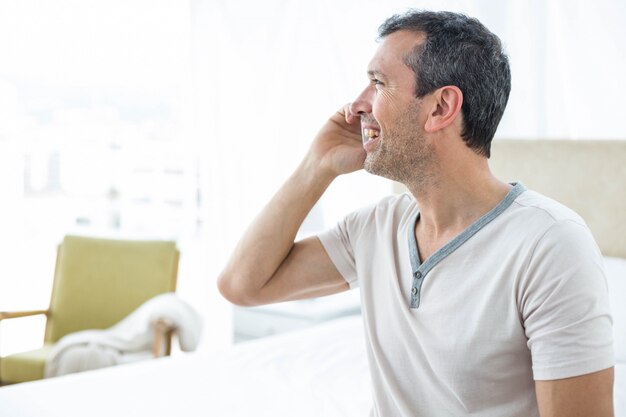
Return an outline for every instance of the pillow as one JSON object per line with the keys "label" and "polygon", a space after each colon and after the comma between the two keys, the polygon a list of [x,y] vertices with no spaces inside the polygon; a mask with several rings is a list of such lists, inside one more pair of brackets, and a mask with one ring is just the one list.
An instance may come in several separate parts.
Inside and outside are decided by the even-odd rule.
{"label": "pillow", "polygon": [[604,260],[609,292],[609,299],[613,317],[614,345],[616,362],[626,366],[626,259],[618,258],[605,257]]}

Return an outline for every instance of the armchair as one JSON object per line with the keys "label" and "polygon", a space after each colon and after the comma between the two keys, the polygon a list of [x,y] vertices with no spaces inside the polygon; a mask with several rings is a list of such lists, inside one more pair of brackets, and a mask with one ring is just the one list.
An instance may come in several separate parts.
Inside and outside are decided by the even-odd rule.
{"label": "armchair", "polygon": [[[43,314],[47,316],[43,347],[31,351],[19,353],[0,358],[0,384],[8,384],[35,380],[43,378],[46,361],[55,343],[65,335],[87,329],[106,329],[120,321],[146,301],[159,294],[176,291],[179,254],[174,241],[138,241],[103,239],[73,236],[66,236],[58,248],[50,307],[46,310],[39,310],[16,312],[0,312],[0,324],[2,320]],[[175,330],[171,324],[160,319],[155,325],[155,336],[152,351],[154,356],[169,355],[172,335]]]}

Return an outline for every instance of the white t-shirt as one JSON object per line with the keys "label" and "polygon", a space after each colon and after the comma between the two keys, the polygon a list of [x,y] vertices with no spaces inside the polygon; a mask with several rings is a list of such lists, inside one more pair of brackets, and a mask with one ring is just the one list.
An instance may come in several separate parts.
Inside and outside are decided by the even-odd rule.
{"label": "white t-shirt", "polygon": [[334,228],[318,236],[336,267],[351,287],[360,286],[368,356],[372,376],[374,403],[372,414],[381,417],[404,416],[459,416],[530,417],[539,416],[533,380],[551,380],[587,374],[613,366],[612,332],[606,281],[600,252],[583,220],[568,208],[535,192],[526,190],[519,182],[496,207],[420,265],[413,231],[418,214],[416,202],[410,194],[389,197],[349,215]]}

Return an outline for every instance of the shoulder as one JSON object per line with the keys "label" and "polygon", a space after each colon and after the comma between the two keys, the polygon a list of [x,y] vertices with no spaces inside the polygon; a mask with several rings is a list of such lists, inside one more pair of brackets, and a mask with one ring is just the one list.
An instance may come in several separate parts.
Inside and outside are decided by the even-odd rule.
{"label": "shoulder", "polygon": [[412,216],[417,215],[417,209],[416,202],[410,193],[402,193],[404,194],[391,195],[383,198],[377,202],[363,207],[351,213],[345,218],[345,222],[359,228],[366,227],[374,227],[378,228],[393,225],[397,227],[400,223],[407,221]]}
{"label": "shoulder", "polygon": [[416,202],[410,194],[389,195],[375,203],[363,207],[347,215],[332,228],[318,234],[319,239],[326,251],[348,282],[352,282],[356,280],[355,272],[357,256],[369,256],[373,253],[378,253],[377,248],[383,247],[392,248],[389,244],[389,239],[380,238],[382,236],[393,237],[397,235],[399,229],[409,222],[410,218],[416,216]]}
{"label": "shoulder", "polygon": [[524,286],[528,284],[528,280],[545,283],[550,281],[550,277],[556,278],[556,282],[568,276],[575,276],[586,279],[580,275],[602,276],[602,263],[601,254],[591,232],[582,218],[568,207],[535,191],[527,190],[518,196],[508,209],[502,214],[494,230],[506,236],[500,249],[519,259],[520,285]]}
{"label": "shoulder", "polygon": [[526,262],[526,275],[522,283],[532,289],[550,292],[560,288],[569,288],[574,292],[584,288],[588,294],[606,291],[602,255],[589,229],[582,218],[569,208],[536,192],[527,191],[516,201],[519,211],[526,214],[521,217],[526,228],[525,232],[530,244]]}
{"label": "shoulder", "polygon": [[528,242],[533,242],[538,245],[542,242],[552,243],[568,241],[576,245],[586,243],[585,247],[595,246],[595,242],[589,229],[582,217],[566,206],[552,199],[532,190],[527,190],[516,198],[502,218],[512,227],[516,229],[517,236]]}
{"label": "shoulder", "polygon": [[367,212],[376,212],[382,214],[386,214],[392,212],[403,211],[416,206],[415,200],[411,194],[407,192],[400,194],[395,194],[387,196],[372,204],[365,206],[356,212],[366,211]]}
{"label": "shoulder", "polygon": [[564,205],[550,198],[532,190],[525,190],[514,202],[515,208],[526,216],[531,217],[543,218],[545,224],[549,225],[557,222],[568,221],[586,226],[584,221],[576,212]]}

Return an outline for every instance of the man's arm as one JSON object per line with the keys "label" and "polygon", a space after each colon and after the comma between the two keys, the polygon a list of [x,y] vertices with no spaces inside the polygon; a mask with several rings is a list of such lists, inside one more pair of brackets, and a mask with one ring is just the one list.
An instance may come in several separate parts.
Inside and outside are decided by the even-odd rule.
{"label": "man's arm", "polygon": [[538,404],[541,417],[614,417],[613,402],[614,367],[605,370],[581,376],[556,380],[536,381],[535,385]]}
{"label": "man's arm", "polygon": [[330,294],[346,290],[348,286],[326,253],[318,238],[313,237],[294,243],[295,237],[304,219],[334,179],[339,175],[362,169],[365,153],[362,147],[359,118],[350,114],[348,105],[330,118],[315,139],[304,160],[248,228],[221,274],[218,281],[220,292],[231,302],[241,305],[256,305]]}

